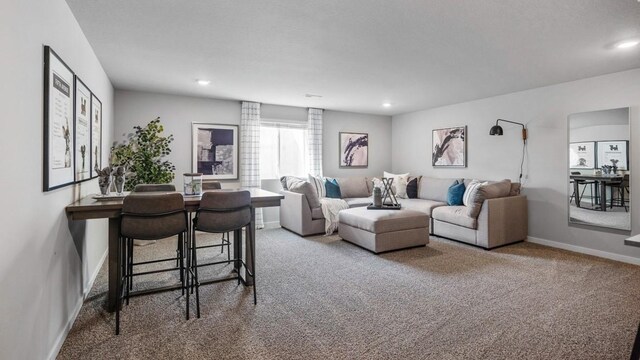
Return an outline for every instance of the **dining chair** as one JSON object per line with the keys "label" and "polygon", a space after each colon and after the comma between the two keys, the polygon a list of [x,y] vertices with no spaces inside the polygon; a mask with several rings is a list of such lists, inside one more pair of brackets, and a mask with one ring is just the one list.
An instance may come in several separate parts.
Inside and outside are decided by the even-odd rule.
{"label": "dining chair", "polygon": [[[140,194],[132,193],[124,198],[120,219],[119,258],[119,263],[122,268],[123,276],[118,279],[117,290],[118,298],[116,306],[116,336],[120,331],[120,312],[123,298],[129,304],[134,277],[170,271],[179,271],[182,295],[185,291],[186,270],[183,251],[186,247],[186,241],[188,237],[188,219],[183,197],[181,193],[155,194]],[[134,263],[134,252],[133,239],[146,241],[166,239],[177,235],[178,253],[176,257],[158,259]],[[173,267],[146,271],[134,272],[134,268],[138,266],[158,263],[176,261],[180,264],[178,269]],[[157,292],[161,289],[146,289],[141,294]]]}
{"label": "dining chair", "polygon": [[133,193],[134,192],[175,192],[176,190],[175,185],[171,184],[139,184],[134,187]]}
{"label": "dining chair", "polygon": [[[194,217],[187,261],[188,274],[187,279],[187,317],[189,313],[189,294],[195,286],[196,295],[197,317],[200,318],[199,286],[198,267],[233,263],[237,271],[236,276],[227,280],[237,280],[240,284],[240,268],[244,265],[246,273],[254,278],[253,285],[254,304],[257,304],[255,273],[255,252],[254,245],[255,239],[247,238],[247,249],[251,254],[251,261],[253,272],[249,270],[246,264],[242,259],[241,254],[235,253],[232,259],[199,264],[197,254],[197,231],[212,233],[221,233],[246,230],[247,237],[252,236],[248,228],[251,222],[251,198],[250,191],[211,191],[203,193],[199,208]],[[236,237],[235,241],[240,241]]]}
{"label": "dining chair", "polygon": [[[571,179],[570,184],[577,183],[579,187],[582,186],[582,191],[578,194],[579,198],[578,200],[581,202],[585,191],[588,185],[590,188],[590,202],[593,207],[593,198],[595,193],[596,200],[598,196],[597,192],[594,192],[594,186],[597,185],[595,181],[579,180]],[[569,199],[569,203],[575,199],[576,194],[572,191]],[[578,171],[574,171],[569,174],[574,175],[583,175]]]}
{"label": "dining chair", "polygon": [[[228,232],[222,234],[221,239],[222,246],[218,245],[212,245],[208,247],[220,246],[222,254],[224,251],[224,247],[226,244],[228,256],[228,260],[230,260],[230,237]],[[218,190],[222,189],[221,188],[221,183],[218,181],[204,181],[202,184],[202,191]],[[203,248],[204,246],[199,247]]]}
{"label": "dining chair", "polygon": [[610,205],[610,208],[613,208],[613,206],[624,207],[626,212],[628,212],[629,195],[625,195],[629,193],[629,174],[625,174],[622,179],[618,182],[614,182],[606,185],[612,187],[612,197]]}

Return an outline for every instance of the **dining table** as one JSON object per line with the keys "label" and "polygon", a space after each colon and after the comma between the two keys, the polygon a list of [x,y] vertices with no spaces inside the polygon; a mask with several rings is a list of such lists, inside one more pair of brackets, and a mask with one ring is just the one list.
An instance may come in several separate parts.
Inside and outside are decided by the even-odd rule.
{"label": "dining table", "polygon": [[[72,221],[81,221],[93,219],[108,219],[108,292],[106,308],[110,312],[115,311],[117,302],[117,287],[120,270],[118,252],[118,246],[120,230],[120,218],[124,196],[107,198],[103,198],[98,195],[89,195],[72,203],[65,208],[68,219]],[[253,279],[249,272],[254,273],[252,266],[252,253],[248,250],[255,247],[255,209],[259,208],[280,206],[283,195],[257,188],[241,188],[231,190],[246,190],[250,192],[251,198],[251,222],[246,235],[246,241],[251,241],[251,247],[247,246],[242,251],[242,231],[234,231],[234,254],[240,254],[249,271],[240,271],[237,262],[234,266],[245,286],[253,285]],[[196,212],[200,205],[201,195],[184,195],[185,209],[190,213]],[[224,190],[212,190],[216,191],[226,191]],[[176,287],[166,287],[171,289]]]}
{"label": "dining table", "polygon": [[608,184],[620,183],[623,179],[623,175],[613,174],[570,174],[570,179],[573,180],[573,185],[574,197],[577,207],[581,207],[580,205],[579,186],[581,181],[592,181],[596,182],[599,189],[599,196],[596,197],[600,199],[598,209],[601,211],[606,211],[607,206],[606,202],[607,198],[607,193],[606,188]]}

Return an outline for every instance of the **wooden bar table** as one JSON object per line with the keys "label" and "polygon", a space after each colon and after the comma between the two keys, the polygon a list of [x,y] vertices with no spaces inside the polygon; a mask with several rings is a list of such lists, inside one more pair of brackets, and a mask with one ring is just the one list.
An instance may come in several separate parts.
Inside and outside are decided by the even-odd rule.
{"label": "wooden bar table", "polygon": [[[89,195],[69,205],[65,209],[67,216],[70,220],[79,220],[102,219],[107,218],[109,222],[108,231],[108,293],[107,310],[111,312],[115,311],[117,296],[117,285],[119,268],[117,252],[120,228],[120,215],[123,203],[123,199],[103,200],[97,200],[92,197],[95,195]],[[260,189],[237,189],[251,192],[251,225],[247,237],[247,241],[252,241],[255,247],[255,209],[265,207],[278,207],[284,196],[280,194]],[[199,208],[201,196],[185,196],[185,206],[188,212],[194,212]],[[234,251],[242,252],[242,245],[241,232],[235,232]],[[243,259],[252,273],[252,255],[246,246]],[[248,273],[242,278],[244,285],[253,285],[253,279]],[[226,190],[213,190],[217,192]]]}
{"label": "wooden bar table", "polygon": [[606,211],[607,203],[606,205],[607,197],[606,186],[611,183],[617,183],[623,180],[623,175],[577,175],[571,174],[569,179],[574,180],[574,196],[577,207],[581,207],[580,204],[579,190],[580,180],[585,181],[594,181],[598,183],[599,189],[600,208],[598,209],[601,211]]}

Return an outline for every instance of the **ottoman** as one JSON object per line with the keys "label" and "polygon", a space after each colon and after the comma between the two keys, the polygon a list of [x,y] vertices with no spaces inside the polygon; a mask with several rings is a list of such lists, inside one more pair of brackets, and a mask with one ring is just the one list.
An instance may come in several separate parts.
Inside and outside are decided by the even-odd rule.
{"label": "ottoman", "polygon": [[429,216],[422,212],[411,210],[369,210],[365,207],[357,207],[339,211],[339,217],[338,234],[342,239],[374,252],[378,253],[426,245],[429,241]]}

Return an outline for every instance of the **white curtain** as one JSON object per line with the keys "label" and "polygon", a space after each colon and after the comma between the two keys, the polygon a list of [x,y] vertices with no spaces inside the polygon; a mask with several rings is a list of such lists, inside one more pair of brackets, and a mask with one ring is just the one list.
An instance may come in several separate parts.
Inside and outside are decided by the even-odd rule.
{"label": "white curtain", "polygon": [[[260,160],[260,103],[248,102],[242,102],[242,110],[240,126],[240,154],[241,158],[240,165],[240,177],[241,187],[246,188],[261,188],[259,160]],[[256,218],[255,221],[257,230],[264,228],[262,208],[256,208],[255,213]]]}
{"label": "white curtain", "polygon": [[310,174],[316,176],[323,176],[322,161],[322,135],[323,109],[308,108],[308,122],[307,126],[308,132],[308,153]]}

